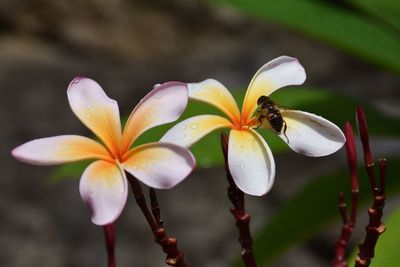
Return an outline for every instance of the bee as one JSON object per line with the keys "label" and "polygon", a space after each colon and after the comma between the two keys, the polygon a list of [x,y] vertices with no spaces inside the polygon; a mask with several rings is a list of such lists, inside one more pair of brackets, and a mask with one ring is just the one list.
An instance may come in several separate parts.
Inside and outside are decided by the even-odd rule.
{"label": "bee", "polygon": [[256,129],[260,127],[267,120],[269,124],[278,134],[283,133],[286,138],[289,144],[289,140],[286,134],[287,126],[285,121],[282,116],[280,109],[277,104],[275,104],[269,97],[262,95],[264,96],[259,97],[257,101],[258,109],[256,113],[257,120],[259,124]]}

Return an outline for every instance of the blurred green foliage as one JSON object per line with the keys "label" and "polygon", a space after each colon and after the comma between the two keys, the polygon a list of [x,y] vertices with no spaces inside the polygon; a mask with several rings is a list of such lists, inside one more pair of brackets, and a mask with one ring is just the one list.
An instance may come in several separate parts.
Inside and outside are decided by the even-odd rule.
{"label": "blurred green foliage", "polygon": [[[330,44],[350,54],[364,59],[370,62],[400,74],[400,38],[398,30],[400,15],[399,1],[395,0],[351,0],[350,3],[354,3],[354,6],[348,6],[339,1],[335,6],[334,1],[302,0],[212,0],[212,2],[223,3],[234,7],[248,14],[273,22],[279,23],[316,39]],[[376,16],[371,16],[355,8],[359,6]],[[384,21],[389,22],[396,27],[389,27]]]}

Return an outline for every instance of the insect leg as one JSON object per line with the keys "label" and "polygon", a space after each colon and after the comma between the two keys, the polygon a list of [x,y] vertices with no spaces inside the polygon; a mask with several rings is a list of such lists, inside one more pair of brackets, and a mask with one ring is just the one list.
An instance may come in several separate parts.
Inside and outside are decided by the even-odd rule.
{"label": "insect leg", "polygon": [[287,140],[288,145],[290,143],[289,140],[289,139],[286,134],[287,126],[286,120],[285,122],[283,119],[284,127],[283,133]]}

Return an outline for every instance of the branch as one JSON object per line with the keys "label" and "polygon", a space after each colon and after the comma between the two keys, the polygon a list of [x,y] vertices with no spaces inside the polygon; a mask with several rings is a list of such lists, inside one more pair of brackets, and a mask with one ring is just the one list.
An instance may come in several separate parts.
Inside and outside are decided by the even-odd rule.
{"label": "branch", "polygon": [[147,221],[154,235],[156,243],[158,243],[162,248],[164,253],[166,253],[166,259],[165,261],[167,265],[177,267],[187,267],[187,264],[185,262],[183,253],[178,250],[177,246],[177,242],[176,238],[167,236],[160,217],[160,213],[156,196],[155,191],[150,191],[151,204],[153,213],[152,214],[147,206],[145,198],[141,187],[137,179],[128,173],[127,172],[127,177],[133,191],[137,204],[141,210]]}
{"label": "branch", "polygon": [[115,259],[115,235],[114,224],[112,223],[110,224],[104,225],[103,228],[105,238],[107,254],[108,256],[108,267],[114,267],[116,266]]}
{"label": "branch", "polygon": [[230,172],[228,164],[228,137],[226,133],[221,133],[221,142],[225,163],[226,176],[229,184],[228,189],[228,197],[233,205],[234,207],[230,209],[230,210],[236,221],[236,225],[239,231],[239,241],[241,245],[242,249],[242,258],[244,263],[246,267],[257,267],[256,261],[252,249],[252,239],[249,227],[251,215],[245,212],[244,193],[236,186]]}
{"label": "branch", "polygon": [[350,173],[351,193],[352,197],[350,218],[349,218],[346,205],[344,198],[343,192],[340,192],[339,197],[339,211],[341,215],[343,223],[341,234],[336,243],[335,252],[335,256],[331,266],[336,267],[347,267],[348,265],[345,257],[346,255],[346,251],[350,237],[356,224],[356,216],[359,199],[359,185],[357,171],[357,159],[355,143],[353,131],[351,126],[349,122],[345,122],[344,133],[346,137],[346,149],[349,169]]}
{"label": "branch", "polygon": [[358,267],[362,267],[369,266],[371,260],[374,256],[374,252],[377,241],[380,235],[385,231],[386,227],[381,221],[385,204],[385,189],[386,171],[387,161],[383,159],[378,160],[379,172],[380,181],[378,186],[374,171],[374,165],[371,152],[369,145],[368,128],[364,111],[361,107],[357,107],[357,121],[364,151],[364,159],[373,196],[373,202],[372,207],[368,208],[369,222],[366,228],[366,235],[364,241],[359,246],[359,252],[357,256],[355,266]]}

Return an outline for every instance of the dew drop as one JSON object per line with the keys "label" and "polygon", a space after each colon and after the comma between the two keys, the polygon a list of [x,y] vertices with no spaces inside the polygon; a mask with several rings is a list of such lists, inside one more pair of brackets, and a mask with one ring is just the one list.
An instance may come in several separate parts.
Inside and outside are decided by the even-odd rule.
{"label": "dew drop", "polygon": [[145,164],[144,162],[141,166],[143,167],[141,168],[146,168],[147,166],[146,162]]}
{"label": "dew drop", "polygon": [[77,84],[79,82],[80,78],[75,78],[72,82],[73,84]]}
{"label": "dew drop", "polygon": [[89,105],[88,104],[87,109],[92,109],[92,107],[93,106]]}
{"label": "dew drop", "polygon": [[223,92],[219,92],[220,97],[221,96],[224,96],[224,93]]}
{"label": "dew drop", "polygon": [[151,118],[148,116],[147,116],[145,117],[145,121],[147,121]]}
{"label": "dew drop", "polygon": [[160,86],[162,84],[156,84],[153,86],[153,90],[154,89]]}
{"label": "dew drop", "polygon": [[162,117],[165,115],[162,113],[161,113],[157,116]]}
{"label": "dew drop", "polygon": [[245,164],[243,163],[241,163],[240,166],[243,170],[245,168]]}
{"label": "dew drop", "polygon": [[180,127],[181,130],[185,130],[187,127],[188,126],[184,125]]}
{"label": "dew drop", "polygon": [[195,124],[194,124],[190,125],[191,130],[192,129],[195,129],[199,127]]}

